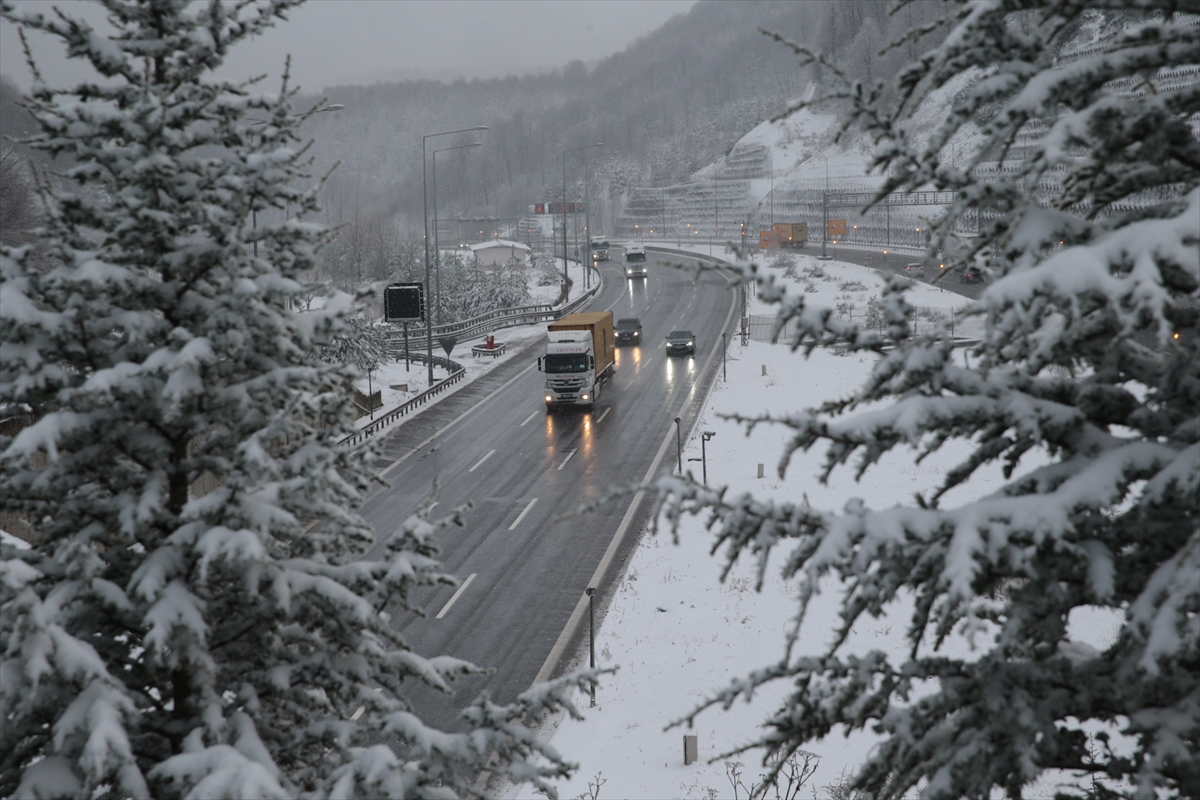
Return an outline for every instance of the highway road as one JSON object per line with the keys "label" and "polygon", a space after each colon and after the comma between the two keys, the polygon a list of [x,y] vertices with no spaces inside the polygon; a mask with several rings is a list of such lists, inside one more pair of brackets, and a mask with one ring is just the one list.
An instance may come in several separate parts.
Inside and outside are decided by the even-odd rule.
{"label": "highway road", "polygon": [[[428,588],[415,596],[428,617],[394,611],[393,622],[416,652],[425,656],[452,655],[495,670],[490,675],[460,680],[454,699],[415,686],[408,696],[425,722],[446,730],[462,729],[456,712],[485,688],[497,702],[509,702],[536,681],[560,674],[586,640],[586,616],[571,641],[561,635],[573,614],[586,609],[585,592],[608,554],[597,597],[602,603],[645,525],[651,500],[623,497],[587,514],[573,513],[614,487],[633,485],[675,468],[675,416],[681,416],[684,435],[696,417],[710,381],[719,376],[721,332],[734,329],[738,294],[722,274],[707,270],[698,276],[667,264],[695,263],[694,259],[650,253],[647,279],[625,280],[618,259],[600,265],[606,284],[587,310],[612,310],[615,317],[640,316],[644,327],[644,344],[617,348],[617,372],[592,411],[546,411],[542,395],[544,376],[536,367],[542,339],[478,380],[405,422],[386,438],[378,468],[389,485],[368,496],[362,513],[383,537],[416,510],[437,483],[435,516],[471,501],[465,527],[447,530],[438,541],[445,570],[462,580],[459,587]],[[681,327],[697,333],[697,355],[689,358],[667,358],[663,347],[667,333]],[[625,532],[618,548],[613,538]]]}
{"label": "highway road", "polygon": [[[902,273],[906,264],[920,262],[922,257],[911,254],[899,254],[892,252],[885,254],[881,251],[863,250],[827,245],[826,253],[834,259],[870,267],[882,273]],[[984,283],[962,283],[958,276],[954,275],[937,276],[932,273],[926,278],[920,278],[923,282],[934,283],[947,291],[951,291],[972,299],[977,299],[984,288]],[[809,243],[808,247],[797,252],[812,256],[820,256],[822,244],[818,241]]]}

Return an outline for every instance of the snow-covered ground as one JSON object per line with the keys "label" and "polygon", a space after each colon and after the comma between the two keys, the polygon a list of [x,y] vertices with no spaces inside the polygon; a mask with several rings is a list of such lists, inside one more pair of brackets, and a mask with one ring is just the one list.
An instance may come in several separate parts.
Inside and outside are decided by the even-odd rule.
{"label": "snow-covered ground", "polygon": [[[771,266],[779,251],[754,255],[755,261],[765,266],[767,274],[774,274],[777,280],[786,282],[788,294],[804,294],[807,303],[837,309],[841,306],[841,313],[852,321],[861,322],[867,312],[870,300],[882,298],[883,276],[872,268],[837,260],[823,261],[813,255],[797,253],[789,254],[793,263],[792,269]],[[984,324],[981,318],[963,316],[963,311],[972,303],[969,299],[943,287],[942,280],[935,284],[917,280],[909,295],[909,301],[917,310],[917,328],[923,331],[925,325],[945,321],[957,338],[976,338],[982,335]],[[674,249],[717,257],[731,263],[738,255],[725,246],[685,245]],[[751,315],[774,315],[775,307],[755,303],[748,308]]]}
{"label": "snow-covered ground", "polygon": [[[560,784],[560,798],[677,797],[681,798],[744,797],[762,771],[760,750],[732,757],[720,755],[758,736],[760,723],[776,708],[787,686],[773,686],[759,693],[751,706],[739,703],[727,711],[708,711],[697,719],[699,762],[683,766],[683,728],[663,729],[728,682],[777,659],[796,608],[797,583],[781,580],[772,568],[761,593],[755,592],[753,570],[739,565],[723,584],[719,580],[720,560],[709,554],[712,538],[699,520],[689,519],[681,527],[678,546],[666,532],[643,536],[598,625],[596,648],[598,665],[619,667],[617,674],[605,677],[593,709],[582,699],[586,721],[553,720],[543,732],[556,748],[581,765],[574,779]],[[718,377],[694,431],[716,432],[706,446],[708,482],[733,494],[749,492],[760,498],[804,500],[821,509],[841,509],[851,497],[863,497],[873,509],[911,502],[912,492],[929,490],[968,450],[963,443],[952,444],[917,467],[910,452],[892,452],[857,484],[849,470],[836,471],[827,486],[815,479],[824,455],[821,449],[795,455],[784,477],[777,472],[786,432],[762,426],[749,436],[720,414],[783,413],[853,393],[870,371],[869,357],[816,350],[808,360],[784,346],[751,341],[746,345],[730,343],[727,382]],[[828,787],[863,763],[875,738],[861,732],[810,744],[817,766],[800,797],[829,797]],[[854,652],[879,649],[901,660],[907,649],[904,634],[910,609],[896,608],[887,617],[861,621],[846,647]],[[838,608],[839,586],[830,580],[811,608],[800,643],[802,651],[817,654],[830,638]],[[879,279],[864,267],[838,262],[819,262],[831,280],[817,280],[812,302],[825,303],[844,293],[838,283],[860,279],[873,292]],[[1072,636],[1102,648],[1114,634],[1116,622],[1107,616],[1072,617]],[[1004,483],[998,469],[980,472],[978,477],[945,497],[952,506],[994,491]],[[963,297],[922,284],[913,292],[913,304],[948,309],[966,303]],[[699,438],[689,438],[684,459],[701,458]],[[968,655],[967,643],[957,639],[943,649],[951,655]],[[752,300],[751,313],[774,313]],[[730,776],[736,769],[742,783],[735,789]],[[701,463],[684,462],[699,477]]]}

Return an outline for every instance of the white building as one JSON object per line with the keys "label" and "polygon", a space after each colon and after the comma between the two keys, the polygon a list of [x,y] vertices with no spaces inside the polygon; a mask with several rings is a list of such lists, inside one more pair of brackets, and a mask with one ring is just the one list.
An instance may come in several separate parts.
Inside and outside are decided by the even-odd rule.
{"label": "white building", "polygon": [[522,243],[507,240],[496,239],[470,245],[477,266],[490,267],[503,266],[510,263],[514,263],[523,266],[527,266],[530,248]]}

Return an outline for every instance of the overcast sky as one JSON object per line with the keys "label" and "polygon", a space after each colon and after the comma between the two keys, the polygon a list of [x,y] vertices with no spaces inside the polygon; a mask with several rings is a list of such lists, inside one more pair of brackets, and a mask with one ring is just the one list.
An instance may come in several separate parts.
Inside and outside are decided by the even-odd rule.
{"label": "overcast sky", "polygon": [[[370,0],[311,0],[266,35],[233,50],[221,77],[235,78],[264,73],[279,75],[285,54],[293,55],[293,75],[305,91],[317,92],[326,86],[420,77],[494,77],[563,65],[577,58],[589,63],[617,52],[677,14],[687,12],[696,0]],[[56,85],[90,75],[67,62],[59,45],[35,40],[35,56],[46,78]],[[0,20],[0,70],[28,89],[30,78],[13,24]],[[48,11],[53,5],[102,25],[102,15],[78,0],[18,0],[18,5]]]}

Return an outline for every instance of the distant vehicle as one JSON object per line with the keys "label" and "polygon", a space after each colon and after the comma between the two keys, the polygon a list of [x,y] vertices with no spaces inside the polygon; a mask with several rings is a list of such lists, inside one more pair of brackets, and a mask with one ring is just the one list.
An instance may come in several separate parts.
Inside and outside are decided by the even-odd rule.
{"label": "distant vehicle", "polygon": [[625,249],[625,276],[628,278],[643,277],[647,277],[646,256],[645,247],[641,245],[628,245]]}
{"label": "distant vehicle", "polygon": [[924,277],[924,263],[907,263],[904,268],[905,273],[911,277]]}
{"label": "distant vehicle", "polygon": [[594,261],[609,261],[609,251],[610,245],[605,236],[594,236],[591,240],[592,257]]}
{"label": "distant vehicle", "polygon": [[619,318],[615,326],[615,340],[618,345],[626,343],[631,344],[640,344],[642,340],[642,325],[639,318],[635,317]]}
{"label": "distant vehicle", "polygon": [[960,282],[966,284],[981,283],[984,279],[982,272],[976,267],[965,267],[959,268],[958,273]]}
{"label": "distant vehicle", "polygon": [[695,355],[695,336],[693,332],[689,330],[677,330],[672,332],[667,336],[666,353],[669,356],[680,355]]}
{"label": "distant vehicle", "polygon": [[611,379],[615,371],[615,343],[613,333],[613,316],[610,311],[602,312],[587,312],[568,315],[548,326],[548,340],[544,357],[538,359],[538,368],[546,373],[544,397],[548,412],[561,405],[579,405],[592,407],[599,398],[602,385]]}
{"label": "distant vehicle", "polygon": [[808,235],[807,223],[775,223],[769,231],[765,230],[760,231],[759,244],[760,249],[774,249],[785,248],[796,249],[803,248],[807,245]]}

